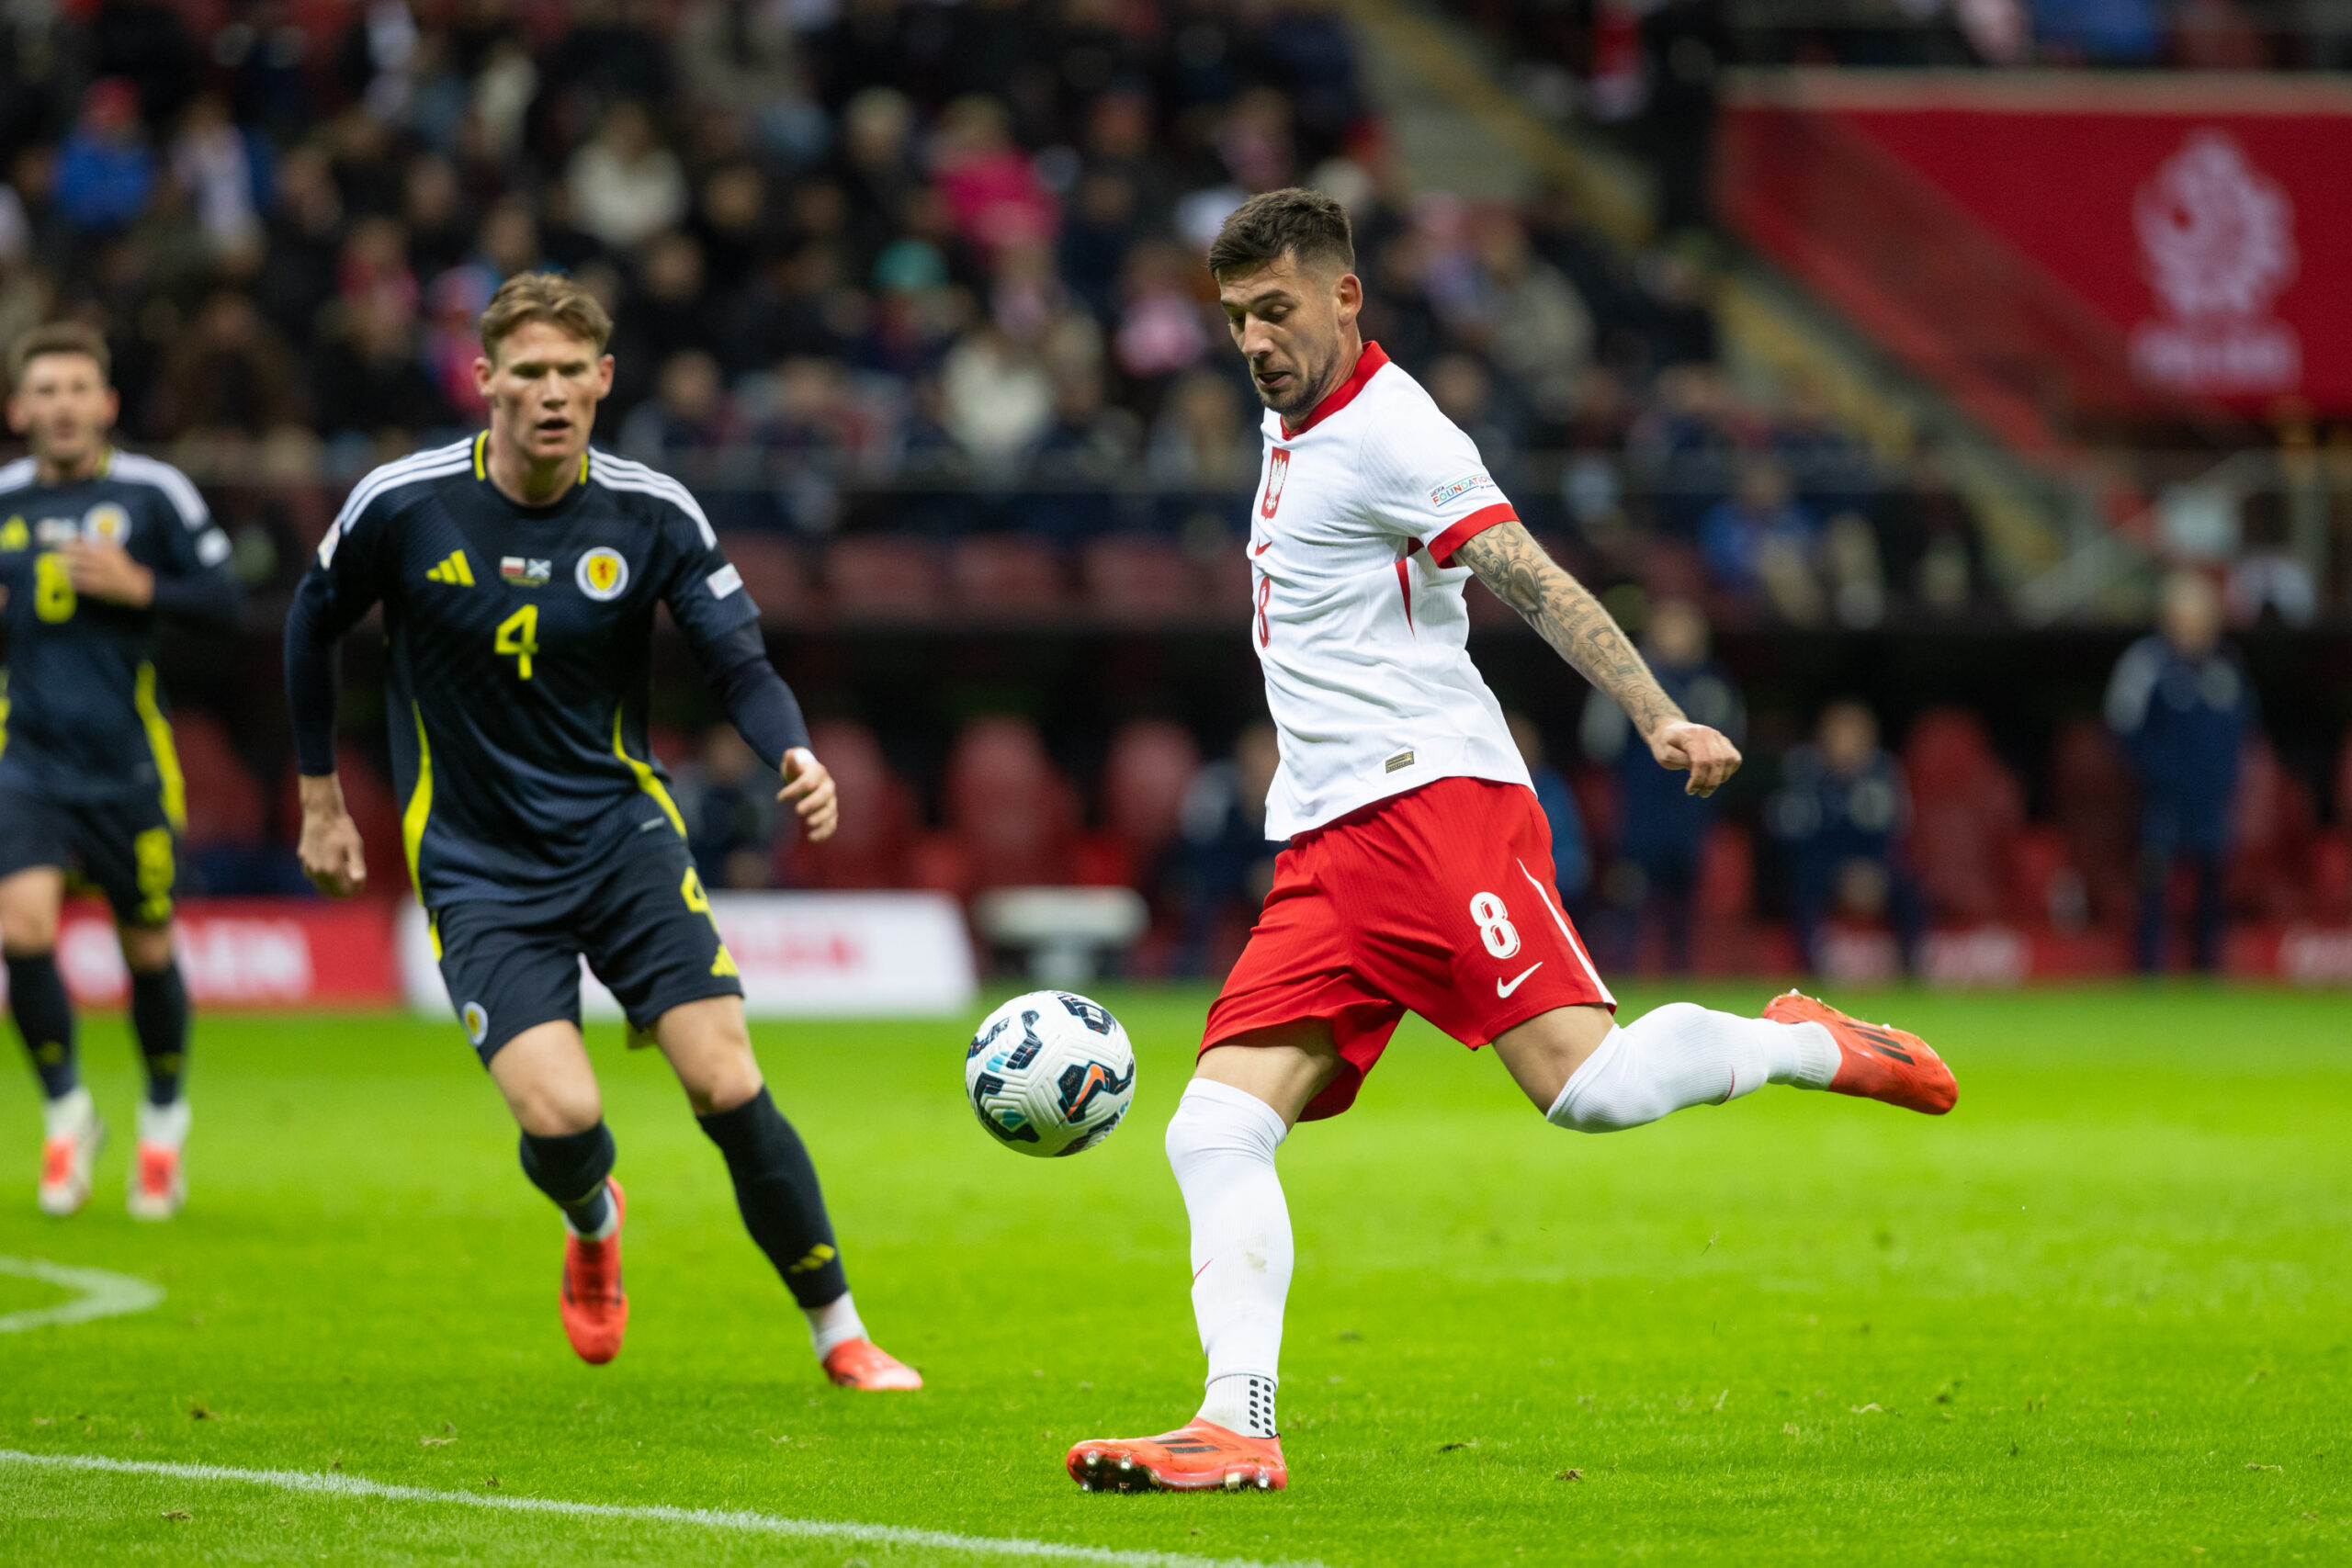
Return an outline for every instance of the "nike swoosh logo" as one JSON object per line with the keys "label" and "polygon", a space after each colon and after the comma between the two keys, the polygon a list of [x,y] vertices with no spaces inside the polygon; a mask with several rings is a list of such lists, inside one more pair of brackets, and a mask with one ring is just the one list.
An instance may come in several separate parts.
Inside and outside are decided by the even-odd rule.
{"label": "nike swoosh logo", "polygon": [[1252,556],[1261,556],[1272,547],[1271,540],[1264,544],[1253,546],[1251,550]]}
{"label": "nike swoosh logo", "polygon": [[1498,979],[1497,989],[1498,998],[1508,998],[1530,976],[1543,966],[1543,960],[1539,962],[1507,983]]}

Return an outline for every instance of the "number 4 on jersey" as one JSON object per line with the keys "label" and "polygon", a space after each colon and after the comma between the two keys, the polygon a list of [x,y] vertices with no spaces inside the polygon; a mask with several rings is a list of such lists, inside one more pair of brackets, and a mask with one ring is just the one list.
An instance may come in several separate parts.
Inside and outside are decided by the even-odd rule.
{"label": "number 4 on jersey", "polygon": [[526,681],[533,678],[533,660],[539,650],[536,637],[538,610],[536,604],[526,604],[500,624],[494,635],[494,651],[500,655],[513,655],[518,658],[517,672],[520,678]]}

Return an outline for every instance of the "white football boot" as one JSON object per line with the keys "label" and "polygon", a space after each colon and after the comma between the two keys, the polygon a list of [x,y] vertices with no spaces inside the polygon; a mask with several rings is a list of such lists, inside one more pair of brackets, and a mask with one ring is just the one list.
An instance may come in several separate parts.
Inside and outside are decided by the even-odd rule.
{"label": "white football boot", "polygon": [[186,1182],[182,1153],[190,1121],[189,1104],[184,1098],[166,1107],[155,1107],[142,1099],[138,1107],[137,1145],[126,1200],[130,1216],[141,1221],[165,1221],[176,1216],[185,1202]]}
{"label": "white football boot", "polygon": [[44,1106],[45,1138],[38,1196],[40,1212],[58,1218],[72,1215],[86,1202],[91,1191],[93,1168],[107,1134],[86,1086],[79,1087]]}

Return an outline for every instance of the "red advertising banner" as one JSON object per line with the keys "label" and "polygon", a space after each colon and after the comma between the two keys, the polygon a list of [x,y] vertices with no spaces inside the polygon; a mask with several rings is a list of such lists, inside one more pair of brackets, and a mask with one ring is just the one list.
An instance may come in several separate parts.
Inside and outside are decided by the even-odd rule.
{"label": "red advertising banner", "polygon": [[[2082,311],[2086,331],[2049,331],[2048,359],[2080,364],[2088,336],[2105,336],[2151,400],[2188,397],[2258,414],[2292,397],[2329,412],[2352,412],[2352,210],[2344,191],[2352,163],[2352,85],[2294,77],[2135,76],[1794,73],[1735,94],[1732,139],[1771,133],[1771,115],[1811,118],[1829,133],[1805,143],[1820,159],[1842,134],[1868,146],[1877,184],[1910,175],[1925,188],[1905,210],[1912,226],[1942,224],[1942,242],[1962,248],[1995,243],[2049,285]],[[1772,228],[1777,181],[1725,194],[1736,220],[1752,211]],[[1730,149],[1733,163],[1760,173],[1769,166],[1746,147]]]}
{"label": "red advertising banner", "polygon": [[[397,903],[380,898],[348,904],[296,899],[208,900],[181,900],[175,919],[176,955],[191,997],[198,1005],[243,1008],[391,1004],[401,997],[394,939]],[[57,944],[60,969],[75,1001],[87,1006],[119,1007],[128,998],[128,974],[109,912],[100,903],[69,904]]]}

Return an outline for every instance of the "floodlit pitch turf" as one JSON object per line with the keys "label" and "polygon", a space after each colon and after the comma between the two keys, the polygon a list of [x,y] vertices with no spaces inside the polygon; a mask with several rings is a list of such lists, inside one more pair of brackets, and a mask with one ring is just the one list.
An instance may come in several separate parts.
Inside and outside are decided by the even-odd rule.
{"label": "floodlit pitch turf", "polygon": [[[2342,996],[2119,988],[2025,996],[1862,998],[1942,1047],[1962,1085],[1946,1121],[1781,1089],[1609,1138],[1549,1129],[1489,1062],[1408,1024],[1355,1112],[1295,1135],[1283,1164],[1300,1243],[1282,1401],[1294,1490],[1275,1496],[1088,1496],[1059,1470],[1073,1439],[1159,1431],[1188,1416],[1199,1390],[1181,1204],[1159,1147],[1207,997],[1105,989],[1137,1041],[1142,1087],[1129,1124],[1102,1149],[1067,1162],[1020,1159],[988,1140],[960,1100],[961,1042],[953,1024],[768,1025],[757,1032],[776,1097],[816,1150],[868,1323],[932,1384],[919,1395],[851,1396],[820,1383],[797,1314],[740,1230],[721,1168],[656,1058],[591,1031],[630,1193],[628,1346],[613,1367],[587,1369],[567,1351],[555,1315],[559,1223],[517,1171],[507,1118],[453,1026],[372,1017],[200,1019],[189,1212],[160,1229],[122,1214],[132,1058],[119,1021],[89,1021],[84,1053],[116,1136],[92,1207],[65,1224],[34,1211],[35,1100],[12,1040],[0,1080],[0,1255],[135,1274],[169,1292],[144,1314],[0,1335],[0,1450],[314,1472],[485,1496],[714,1508],[1200,1557],[1354,1565],[1544,1562],[2214,1563],[2352,1559],[2351,1009]],[[221,1480],[69,1472],[0,1459],[0,1562],[956,1563],[1018,1561],[925,1545],[492,1512],[443,1502],[327,1497]],[[0,1272],[0,1314],[55,1303],[66,1292]],[[1763,987],[1705,998],[1753,1011]]]}

